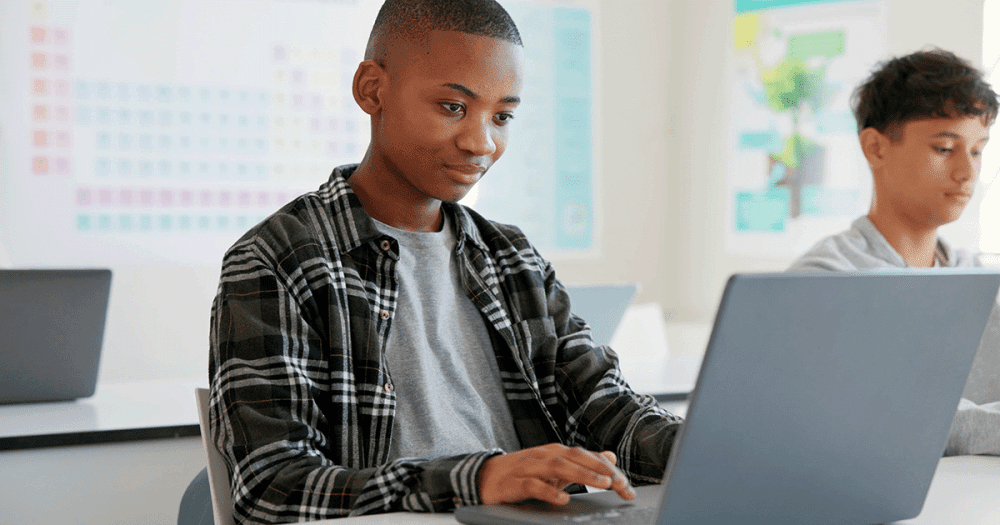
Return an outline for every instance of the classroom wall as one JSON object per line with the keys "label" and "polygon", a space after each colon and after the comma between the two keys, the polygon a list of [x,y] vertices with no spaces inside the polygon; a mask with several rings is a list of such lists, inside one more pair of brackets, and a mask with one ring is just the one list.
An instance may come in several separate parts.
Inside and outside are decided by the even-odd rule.
{"label": "classroom wall", "polygon": [[[600,33],[595,35],[596,71],[600,71],[596,175],[600,186],[599,255],[581,259],[553,259],[559,276],[568,283],[638,281],[643,288],[636,302],[660,302],[669,321],[709,322],[713,315],[725,280],[733,272],[782,270],[792,261],[788,258],[745,258],[726,254],[723,244],[724,220],[726,127],[726,63],[732,3],[727,1],[663,0],[594,0]],[[102,382],[168,377],[206,377],[209,311],[218,278],[219,268],[125,267],[115,269],[101,377]],[[932,43],[979,62],[981,58],[982,0],[951,0],[946,10],[930,0],[889,0],[889,51],[901,55]],[[972,244],[977,233],[966,223],[948,228],[948,236],[957,244]]]}

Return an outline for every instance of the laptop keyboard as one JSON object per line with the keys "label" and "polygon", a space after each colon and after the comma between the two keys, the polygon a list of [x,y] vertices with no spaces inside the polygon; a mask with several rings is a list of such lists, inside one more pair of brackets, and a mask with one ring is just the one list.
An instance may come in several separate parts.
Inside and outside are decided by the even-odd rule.
{"label": "laptop keyboard", "polygon": [[646,507],[625,507],[609,510],[604,510],[592,513],[568,515],[562,517],[563,523],[581,523],[589,525],[612,525],[625,524],[634,525],[651,524],[655,521],[657,506],[648,506]]}

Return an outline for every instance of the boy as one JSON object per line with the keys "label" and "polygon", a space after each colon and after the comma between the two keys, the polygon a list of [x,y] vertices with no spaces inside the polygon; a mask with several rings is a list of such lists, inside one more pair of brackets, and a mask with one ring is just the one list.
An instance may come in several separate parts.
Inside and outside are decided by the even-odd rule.
{"label": "boy", "polygon": [[615,354],[608,347],[596,347],[584,322],[570,313],[568,297],[552,268],[514,227],[492,223],[457,203],[502,155],[521,90],[524,57],[517,28],[496,0],[387,0],[380,10],[352,87],[355,100],[371,118],[372,142],[360,164],[338,167],[320,190],[299,197],[246,234],[226,254],[211,326],[212,435],[229,466],[236,521],[277,522],[403,510],[447,511],[458,505],[517,501],[530,498],[565,504],[569,485],[615,489],[624,499],[635,497],[628,482],[660,482],[680,419],[661,410],[652,398],[634,395],[620,375]]}
{"label": "boy", "polygon": [[[979,72],[964,60],[945,50],[921,51],[884,62],[854,93],[852,104],[858,124],[861,147],[874,175],[874,195],[869,213],[853,222],[851,229],[823,240],[793,264],[789,270],[849,271],[882,268],[980,266],[976,258],[964,250],[954,249],[937,236],[937,228],[958,219],[973,193],[981,165],[981,154],[998,111],[997,96]],[[1000,455],[1000,305],[994,305],[948,439],[945,455],[976,454]]]}

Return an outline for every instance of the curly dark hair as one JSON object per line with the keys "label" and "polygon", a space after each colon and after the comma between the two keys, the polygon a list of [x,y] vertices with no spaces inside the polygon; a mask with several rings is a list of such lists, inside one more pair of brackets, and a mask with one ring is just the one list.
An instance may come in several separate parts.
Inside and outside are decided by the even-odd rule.
{"label": "curly dark hair", "polygon": [[871,127],[895,140],[900,140],[903,126],[910,121],[928,118],[951,118],[961,116],[981,116],[987,125],[992,125],[998,115],[998,98],[981,71],[965,60],[948,51],[936,48],[890,59],[878,64],[868,79],[856,88],[851,98],[852,109],[858,125],[858,131]]}

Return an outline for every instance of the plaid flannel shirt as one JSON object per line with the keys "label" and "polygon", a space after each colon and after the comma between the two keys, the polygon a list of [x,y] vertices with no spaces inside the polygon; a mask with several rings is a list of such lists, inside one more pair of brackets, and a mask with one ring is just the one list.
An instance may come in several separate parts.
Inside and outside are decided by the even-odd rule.
{"label": "plaid flannel shirt", "polygon": [[[479,504],[477,476],[484,460],[503,451],[491,450],[442,458],[405,458],[387,462],[395,404],[392,378],[383,354],[396,309],[398,245],[394,239],[379,232],[346,181],[356,166],[342,166],[316,191],[299,197],[247,233],[225,254],[217,297],[213,303],[210,340],[211,434],[229,469],[236,522],[287,522],[402,510],[447,512],[457,505]],[[594,345],[585,322],[570,313],[568,296],[549,265],[515,227],[493,223],[461,205],[444,203],[444,211],[455,218],[460,271],[463,286],[486,322],[498,363],[503,388],[519,438],[525,448],[554,442],[616,452],[620,466],[634,483],[660,482],[681,419],[660,409],[652,397],[635,395],[621,376],[613,350]]]}

